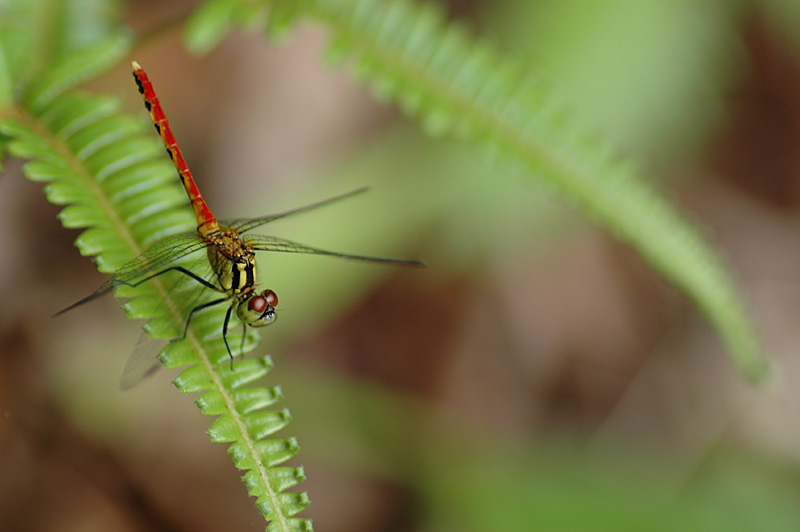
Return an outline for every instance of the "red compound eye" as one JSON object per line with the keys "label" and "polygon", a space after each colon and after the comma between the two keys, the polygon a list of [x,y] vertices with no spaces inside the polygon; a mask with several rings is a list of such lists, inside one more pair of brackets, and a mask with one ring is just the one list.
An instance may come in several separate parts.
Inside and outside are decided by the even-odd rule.
{"label": "red compound eye", "polygon": [[249,300],[248,305],[249,310],[253,311],[257,313],[263,313],[266,308],[268,304],[267,298],[260,296],[254,296]]}
{"label": "red compound eye", "polygon": [[271,290],[266,290],[263,295],[263,296],[266,300],[266,301],[270,306],[275,307],[278,305],[278,298],[275,292]]}

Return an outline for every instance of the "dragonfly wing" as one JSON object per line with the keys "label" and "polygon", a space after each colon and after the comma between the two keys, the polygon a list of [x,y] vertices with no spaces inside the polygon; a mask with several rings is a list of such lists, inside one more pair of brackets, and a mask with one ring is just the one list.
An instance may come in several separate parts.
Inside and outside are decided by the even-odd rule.
{"label": "dragonfly wing", "polygon": [[96,291],[75,303],[59,311],[56,316],[89,302],[111,291],[115,288],[122,285],[132,285],[149,274],[156,273],[172,263],[190,254],[206,247],[208,243],[202,240],[196,232],[187,232],[170,236],[158,241],[135,259],[125,264],[118,270]]}
{"label": "dragonfly wing", "polygon": [[243,237],[248,243],[252,244],[255,250],[266,251],[311,254],[328,256],[373,263],[387,264],[410,267],[423,267],[426,265],[424,261],[413,259],[389,258],[366,256],[328,251],[298,243],[278,237],[261,235],[251,235]]}
{"label": "dragonfly wing", "polygon": [[114,273],[109,281],[117,284],[129,284],[150,273],[156,272],[186,256],[208,246],[208,242],[204,241],[196,232],[185,232],[160,239],[135,259],[127,263]]}
{"label": "dragonfly wing", "polygon": [[155,373],[161,366],[157,356],[169,342],[169,340],[163,339],[153,340],[143,331],[140,336],[134,349],[127,361],[119,382],[119,386],[121,390],[127,390],[136,386],[145,379]]}
{"label": "dragonfly wing", "polygon": [[248,218],[225,220],[221,220],[220,223],[225,226],[233,229],[240,233],[244,233],[260,226],[276,220],[296,214],[312,210],[352,197],[359,195],[367,191],[369,187],[361,187],[361,188],[324,200],[280,213],[265,216],[256,218]]}

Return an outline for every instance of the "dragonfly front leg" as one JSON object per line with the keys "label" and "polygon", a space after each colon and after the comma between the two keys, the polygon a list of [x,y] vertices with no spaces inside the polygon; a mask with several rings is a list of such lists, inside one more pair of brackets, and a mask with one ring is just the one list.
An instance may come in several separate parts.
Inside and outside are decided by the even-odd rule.
{"label": "dragonfly front leg", "polygon": [[233,363],[234,359],[230,348],[228,343],[227,336],[228,327],[229,321],[233,307],[234,306],[230,306],[226,313],[223,326],[223,339],[230,358],[230,363],[231,371],[233,371]]}
{"label": "dragonfly front leg", "polygon": [[243,354],[245,339],[247,333],[247,329],[246,325],[243,321],[241,322],[243,331],[242,332],[242,337],[240,345],[240,354]]}
{"label": "dragonfly front leg", "polygon": [[[228,300],[228,298],[221,298],[197,306],[192,309],[188,315],[184,330],[183,337],[185,338],[192,319],[195,313]],[[227,322],[227,315],[226,317],[226,324]]]}

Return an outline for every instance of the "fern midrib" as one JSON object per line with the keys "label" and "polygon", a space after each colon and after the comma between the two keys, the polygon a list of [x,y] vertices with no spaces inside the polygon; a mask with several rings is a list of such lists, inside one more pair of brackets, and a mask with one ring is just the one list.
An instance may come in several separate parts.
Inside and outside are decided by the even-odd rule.
{"label": "fern midrib", "polygon": [[266,468],[260,459],[255,445],[255,441],[251,436],[244,420],[245,414],[241,414],[236,407],[236,401],[224,385],[221,377],[203,347],[198,347],[198,353],[206,373],[210,375],[214,385],[222,397],[226,408],[241,436],[239,443],[244,443],[248,452],[253,458],[256,470],[265,488],[265,494],[271,503],[275,517],[274,522],[280,523],[279,530],[290,531],[288,519],[281,510],[282,508],[277,494],[272,488]]}

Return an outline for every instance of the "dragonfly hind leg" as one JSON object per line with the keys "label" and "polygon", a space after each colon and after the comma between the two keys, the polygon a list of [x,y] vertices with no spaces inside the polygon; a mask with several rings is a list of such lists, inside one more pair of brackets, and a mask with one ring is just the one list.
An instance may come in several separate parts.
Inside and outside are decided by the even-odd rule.
{"label": "dragonfly hind leg", "polygon": [[142,279],[134,283],[128,283],[123,281],[119,281],[119,284],[124,284],[133,287],[139,286],[141,284],[165,273],[174,270],[189,276],[204,286],[218,292],[220,291],[220,289],[205,279],[204,279],[195,273],[180,266],[172,266]]}
{"label": "dragonfly hind leg", "polygon": [[173,266],[157,272],[135,282],[130,282],[120,279],[113,279],[105,284],[99,289],[93,293],[57,312],[53,317],[66,313],[66,312],[91,301],[109,292],[115,288],[123,285],[131,287],[136,287],[152,279],[170,271],[177,271],[189,276],[207,288],[220,292],[220,289],[196,274],[180,266]]}

